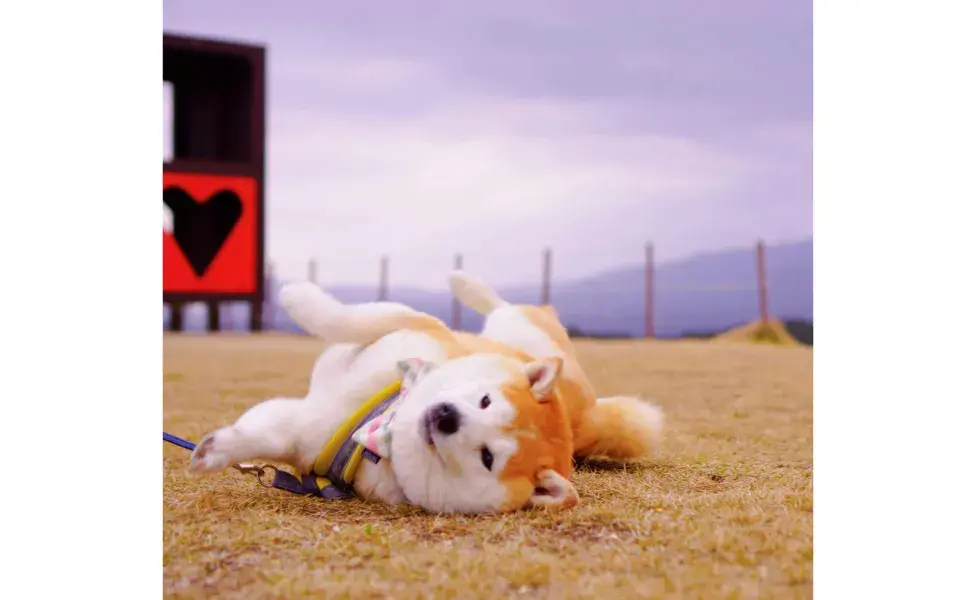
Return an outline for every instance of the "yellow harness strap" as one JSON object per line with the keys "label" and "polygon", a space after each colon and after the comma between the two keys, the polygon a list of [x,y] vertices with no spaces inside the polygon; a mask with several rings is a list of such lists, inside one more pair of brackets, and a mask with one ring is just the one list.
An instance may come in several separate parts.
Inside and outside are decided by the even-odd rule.
{"label": "yellow harness strap", "polygon": [[[368,399],[338,429],[325,445],[318,455],[312,467],[312,473],[315,477],[316,484],[321,489],[333,484],[327,477],[338,452],[367,417],[384,401],[400,391],[401,381],[396,381]],[[341,472],[341,479],[344,484],[351,486],[358,468],[363,458],[363,448],[360,444],[356,444]]]}

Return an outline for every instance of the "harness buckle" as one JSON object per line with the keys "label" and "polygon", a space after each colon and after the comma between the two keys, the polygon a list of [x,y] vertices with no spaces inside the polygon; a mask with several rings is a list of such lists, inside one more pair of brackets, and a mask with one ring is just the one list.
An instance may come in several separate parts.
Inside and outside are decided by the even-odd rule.
{"label": "harness buckle", "polygon": [[[272,466],[267,464],[259,466],[245,463],[243,464],[233,465],[233,468],[246,475],[250,474],[255,476],[259,484],[267,488],[273,487],[272,483],[274,476],[279,470]],[[264,479],[269,476],[271,480],[267,481]]]}

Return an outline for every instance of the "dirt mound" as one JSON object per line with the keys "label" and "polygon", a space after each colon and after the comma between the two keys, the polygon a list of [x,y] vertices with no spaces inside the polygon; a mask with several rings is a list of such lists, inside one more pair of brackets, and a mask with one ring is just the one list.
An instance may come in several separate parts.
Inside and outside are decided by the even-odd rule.
{"label": "dirt mound", "polygon": [[770,319],[765,324],[760,320],[732,329],[717,336],[713,340],[724,341],[760,343],[768,343],[778,345],[795,346],[802,345],[788,331],[782,321],[778,319]]}

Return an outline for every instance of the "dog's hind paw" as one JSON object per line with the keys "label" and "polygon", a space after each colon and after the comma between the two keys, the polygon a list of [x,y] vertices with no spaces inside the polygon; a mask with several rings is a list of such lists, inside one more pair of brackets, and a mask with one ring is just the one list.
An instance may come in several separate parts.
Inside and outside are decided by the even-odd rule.
{"label": "dog's hind paw", "polygon": [[190,467],[192,471],[200,473],[212,473],[217,472],[231,465],[232,461],[229,451],[230,439],[235,433],[226,427],[209,434],[197,445],[190,457]]}

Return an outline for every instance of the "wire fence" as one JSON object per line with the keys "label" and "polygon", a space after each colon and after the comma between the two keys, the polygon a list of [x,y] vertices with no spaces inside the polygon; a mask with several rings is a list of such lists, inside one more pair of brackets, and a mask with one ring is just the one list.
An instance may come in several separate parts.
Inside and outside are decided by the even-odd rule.
{"label": "wire fence", "polygon": [[[812,272],[806,280],[791,280],[790,272],[779,269],[771,289],[766,245],[760,239],[751,250],[721,253],[678,263],[656,264],[653,244],[646,244],[642,265],[573,281],[553,282],[554,250],[547,248],[541,253],[539,283],[499,289],[502,295],[512,302],[553,305],[572,335],[579,337],[621,338],[656,338],[703,337],[747,322],[758,321],[765,323],[775,316],[812,321]],[[375,287],[341,287],[330,290],[343,302],[398,301],[438,317],[456,329],[474,331],[480,328],[483,318],[461,305],[447,290],[433,291],[390,287],[392,261],[388,255],[379,258]],[[208,307],[204,305],[180,307],[179,327],[173,327],[172,310],[164,307],[164,327],[175,329],[211,329],[245,331],[250,321],[250,306],[244,303],[227,303],[217,307],[219,319],[207,319]],[[266,266],[265,295],[261,319],[264,329],[300,333],[299,329],[275,302],[279,285],[273,263]],[[311,258],[307,263],[307,280],[318,282],[319,262]],[[771,308],[770,289],[781,290],[775,315]],[[453,256],[453,268],[464,269],[464,256],[459,253]]]}

